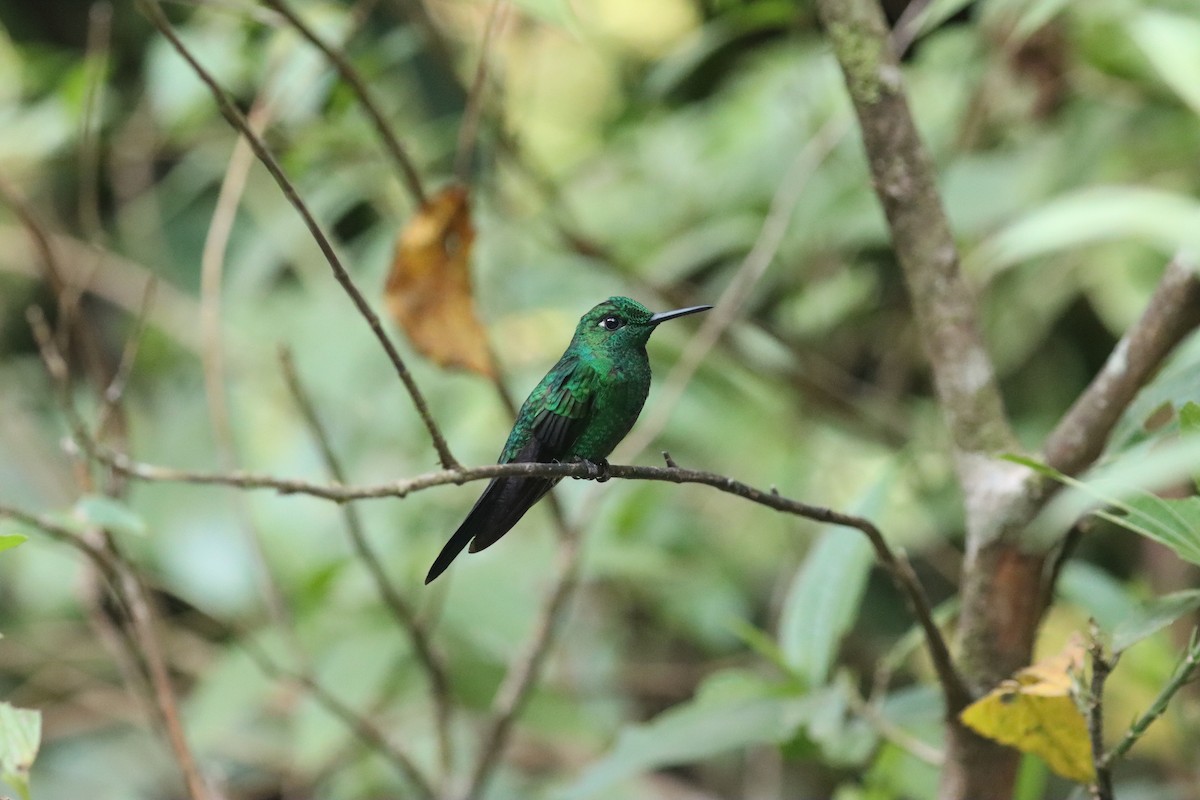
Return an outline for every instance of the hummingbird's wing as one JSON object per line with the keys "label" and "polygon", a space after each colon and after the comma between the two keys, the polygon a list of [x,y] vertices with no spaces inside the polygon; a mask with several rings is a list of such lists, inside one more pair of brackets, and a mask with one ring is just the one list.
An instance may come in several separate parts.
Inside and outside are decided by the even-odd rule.
{"label": "hummingbird's wing", "polygon": [[[520,413],[534,417],[525,436],[518,425],[506,446],[500,463],[546,463],[569,458],[573,446],[584,430],[590,417],[597,381],[594,369],[571,356],[559,362],[533,392]],[[429,583],[444,571],[463,548],[470,542],[469,552],[477,552],[493,544],[513,527],[521,517],[557,483],[557,479],[516,477],[501,477],[492,480],[459,528],[449,540],[431,567],[425,582]]]}

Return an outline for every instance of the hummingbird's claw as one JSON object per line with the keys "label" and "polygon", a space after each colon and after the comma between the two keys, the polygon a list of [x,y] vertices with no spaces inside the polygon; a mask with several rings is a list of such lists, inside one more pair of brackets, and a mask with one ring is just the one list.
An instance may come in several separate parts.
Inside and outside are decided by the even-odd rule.
{"label": "hummingbird's claw", "polygon": [[594,461],[578,456],[573,456],[570,463],[580,463],[586,466],[587,470],[587,474],[582,476],[571,476],[575,479],[581,479],[594,480],[599,483],[607,482],[610,478],[609,469],[609,464],[606,459],[601,459]]}
{"label": "hummingbird's claw", "polygon": [[598,469],[598,473],[594,479],[599,483],[607,482],[611,477],[609,468],[610,466],[607,459],[601,458],[598,462],[594,462]]}

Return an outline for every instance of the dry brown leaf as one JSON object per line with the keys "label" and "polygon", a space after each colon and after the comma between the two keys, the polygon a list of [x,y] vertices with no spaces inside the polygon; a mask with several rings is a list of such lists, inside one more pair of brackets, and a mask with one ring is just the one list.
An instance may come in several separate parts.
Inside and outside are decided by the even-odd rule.
{"label": "dry brown leaf", "polygon": [[393,319],[404,331],[417,350],[441,366],[461,368],[489,377],[496,375],[484,328],[477,315],[471,288],[469,264],[475,233],[471,221],[467,190],[460,186],[450,186],[428,200],[400,233],[385,290],[386,305]]}

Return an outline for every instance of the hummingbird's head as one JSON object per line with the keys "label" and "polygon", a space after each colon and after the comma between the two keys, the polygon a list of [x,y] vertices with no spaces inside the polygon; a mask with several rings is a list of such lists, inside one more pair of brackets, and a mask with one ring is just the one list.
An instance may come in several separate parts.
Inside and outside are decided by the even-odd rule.
{"label": "hummingbird's head", "polygon": [[708,305],[690,307],[666,312],[653,313],[639,303],[629,298],[620,296],[610,298],[594,307],[581,318],[575,335],[577,340],[590,346],[612,353],[618,352],[624,349],[644,347],[651,334],[658,324],[667,320],[711,309]]}

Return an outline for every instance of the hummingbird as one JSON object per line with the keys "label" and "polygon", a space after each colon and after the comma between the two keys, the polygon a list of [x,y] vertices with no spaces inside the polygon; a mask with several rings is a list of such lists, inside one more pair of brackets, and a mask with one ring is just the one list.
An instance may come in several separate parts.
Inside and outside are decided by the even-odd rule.
{"label": "hummingbird", "polygon": [[[542,463],[585,462],[597,468],[597,480],[607,480],[607,457],[632,428],[647,398],[652,377],[645,345],[659,323],[710,309],[708,304],[655,313],[630,298],[617,296],[601,302],[582,316],[568,348],[523,403],[497,463]],[[506,476],[493,479],[432,564],[425,580],[426,585],[438,577],[470,542],[469,552],[477,552],[492,545],[515,525],[527,511],[558,482],[558,478]]]}

